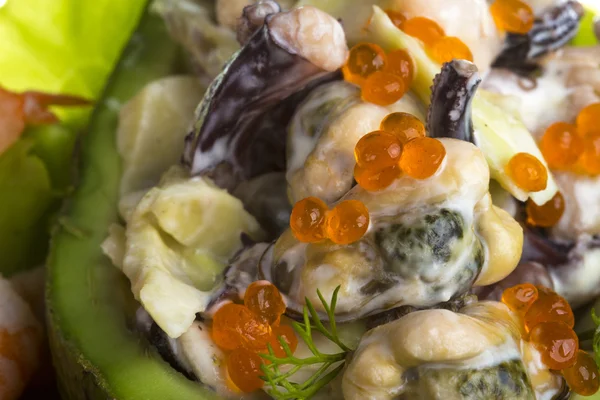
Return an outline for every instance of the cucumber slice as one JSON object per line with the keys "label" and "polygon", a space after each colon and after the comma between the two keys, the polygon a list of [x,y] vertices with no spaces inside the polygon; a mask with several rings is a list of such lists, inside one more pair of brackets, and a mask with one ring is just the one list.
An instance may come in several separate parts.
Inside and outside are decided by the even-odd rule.
{"label": "cucumber slice", "polygon": [[[527,192],[519,188],[512,179],[505,171],[504,167],[513,156],[520,152],[526,152],[536,157],[547,167],[546,163],[533,138],[522,122],[505,111],[496,104],[493,95],[480,88],[474,96],[472,110],[476,144],[483,152],[489,165],[492,178],[498,181],[502,187],[520,201],[525,201],[530,197],[537,205],[542,205],[549,201],[557,193],[558,188],[551,173],[548,174],[548,181],[546,189],[538,192]],[[411,87],[426,105],[430,105],[431,88],[435,75],[439,73],[441,67],[428,56],[421,43],[395,27],[387,15],[381,8],[374,6],[371,21],[367,31],[372,42],[380,44],[387,51],[405,49],[412,55],[416,65],[416,73]]]}
{"label": "cucumber slice", "polygon": [[107,235],[110,224],[117,221],[117,203],[121,170],[115,136],[119,110],[122,104],[134,95],[147,83],[173,72],[177,49],[168,37],[162,22],[158,17],[147,14],[143,18],[113,75],[102,100],[95,111],[81,150],[80,183],[70,201],[53,238],[49,266],[47,293],[50,340],[61,392],[64,399],[121,399],[125,400],[212,399],[216,396],[200,385],[184,378],[159,357],[152,347],[132,331],[133,315],[137,306],[132,297],[127,280],[102,253],[101,244]]}

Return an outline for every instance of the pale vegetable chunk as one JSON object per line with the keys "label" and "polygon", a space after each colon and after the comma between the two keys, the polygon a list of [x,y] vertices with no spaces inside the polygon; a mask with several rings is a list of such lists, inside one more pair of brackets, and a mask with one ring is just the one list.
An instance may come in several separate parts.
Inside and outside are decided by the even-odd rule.
{"label": "pale vegetable chunk", "polygon": [[526,342],[522,341],[517,320],[504,304],[493,302],[481,302],[465,306],[457,313],[447,310],[430,310],[413,312],[393,322],[377,327],[364,335],[343,376],[344,399],[427,399],[454,400],[495,398],[510,399],[521,399],[550,398],[561,389],[561,379],[538,362],[539,354]]}
{"label": "pale vegetable chunk", "polygon": [[121,183],[121,196],[142,189],[146,189],[158,183],[161,175],[170,167],[179,162],[184,146],[184,138],[187,133],[193,118],[194,109],[202,98],[205,89],[195,77],[181,76],[162,78],[148,85],[121,109],[117,137],[118,150],[123,160],[123,173]]}
{"label": "pale vegetable chunk", "polygon": [[150,190],[142,199],[132,213],[125,232],[125,242],[123,246],[119,228],[113,228],[103,247],[105,251],[130,279],[133,293],[160,327],[171,337],[179,337],[193,323],[196,313],[204,310],[210,296],[210,291],[219,278],[221,272],[230,258],[242,246],[240,234],[245,233],[258,240],[261,236],[260,227],[253,217],[245,211],[241,202],[213,184],[210,180],[198,177],[189,179],[176,178]]}

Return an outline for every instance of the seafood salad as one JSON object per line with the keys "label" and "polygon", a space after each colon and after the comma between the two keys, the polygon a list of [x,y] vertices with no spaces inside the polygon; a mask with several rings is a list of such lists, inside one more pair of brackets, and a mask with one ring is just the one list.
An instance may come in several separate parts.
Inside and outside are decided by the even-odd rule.
{"label": "seafood salad", "polygon": [[[600,56],[593,4],[548,0],[281,0],[154,0],[130,45],[149,37],[151,45],[126,53],[93,117],[81,187],[74,197],[70,223],[81,226],[81,236],[59,232],[53,242],[49,290],[51,339],[60,379],[89,383],[87,374],[113,398],[145,397],[119,375],[125,370],[156,378],[151,387],[177,398],[274,399],[563,399],[594,395],[600,387],[600,331],[592,303],[600,296]],[[81,303],[66,307],[61,290],[80,293]],[[75,278],[63,279],[60,270],[79,263]],[[100,354],[110,340],[128,351]],[[61,341],[76,342],[80,352],[75,357]],[[89,393],[64,382],[64,393]],[[68,377],[73,365],[85,366],[76,378]]]}

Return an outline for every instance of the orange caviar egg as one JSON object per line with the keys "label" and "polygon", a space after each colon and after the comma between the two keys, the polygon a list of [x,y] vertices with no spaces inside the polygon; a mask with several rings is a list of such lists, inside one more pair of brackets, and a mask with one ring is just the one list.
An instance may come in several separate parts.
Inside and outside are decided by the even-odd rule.
{"label": "orange caviar egg", "polygon": [[268,342],[273,350],[276,357],[282,358],[286,356],[285,350],[279,341],[279,337],[283,337],[284,341],[288,346],[293,354],[297,347],[298,343],[298,339],[292,327],[288,325],[281,325],[273,329],[273,334],[272,338]]}
{"label": "orange caviar egg", "polygon": [[545,166],[534,156],[528,153],[518,153],[511,158],[506,167],[506,172],[514,181],[517,186],[526,191],[534,192],[543,190],[547,187],[548,172]]}
{"label": "orange caviar egg", "polygon": [[368,191],[377,191],[382,190],[391,185],[400,174],[400,170],[396,165],[378,170],[373,170],[361,167],[357,164],[354,170],[354,177],[357,183],[363,188]]}
{"label": "orange caviar egg", "polygon": [[571,308],[568,302],[564,298],[548,288],[538,286],[538,298],[529,308],[525,314],[524,321],[526,329],[530,331],[538,324],[544,322],[564,322],[568,327],[573,328],[574,324],[574,316]]}
{"label": "orange caviar egg", "polygon": [[505,289],[500,300],[512,310],[519,313],[524,313],[538,297],[538,290],[532,283],[524,283]]}
{"label": "orange caviar egg", "polygon": [[397,137],[391,133],[380,131],[374,131],[362,137],[356,144],[354,153],[357,164],[364,168],[375,170],[381,169],[395,165],[400,156],[402,151],[402,147]]}
{"label": "orange caviar egg", "polygon": [[530,6],[522,1],[518,0],[495,0],[490,7],[490,11],[497,27],[502,30],[513,33],[521,34],[525,34],[529,32],[533,26],[534,20],[534,13]]}
{"label": "orange caviar egg", "polygon": [[580,165],[582,166],[586,173],[594,175],[600,174],[600,132],[596,133],[592,133],[587,135],[584,140],[585,144],[585,149],[580,159]]}
{"label": "orange caviar egg", "polygon": [[407,88],[411,85],[414,75],[415,64],[407,51],[403,49],[399,49],[391,52],[387,55],[388,59],[387,65],[385,69],[386,71],[401,76]]}
{"label": "orange caviar egg", "polygon": [[584,149],[584,143],[577,131],[577,129],[574,125],[562,122],[557,122],[547,128],[541,140],[540,148],[544,157],[551,168],[560,169],[565,169],[570,167],[578,160]]}
{"label": "orange caviar egg", "polygon": [[589,105],[581,110],[577,117],[576,123],[578,131],[581,136],[585,136],[592,133],[600,134],[600,103],[595,103],[590,105]]}
{"label": "orange caviar egg", "polygon": [[436,22],[430,19],[423,17],[414,17],[403,22],[401,29],[407,34],[419,39],[427,46],[431,46],[439,39],[445,35],[443,28]]}
{"label": "orange caviar egg", "polygon": [[554,226],[560,219],[564,213],[565,205],[564,198],[560,192],[558,192],[553,198],[543,205],[539,206],[530,199],[526,202],[527,223],[533,226],[546,227]]}
{"label": "orange caviar egg", "polygon": [[349,244],[358,241],[366,232],[368,228],[370,219],[368,211],[365,205],[361,202],[357,200],[345,200],[338,204],[330,213],[328,217],[327,232],[329,239],[335,243],[340,244]]}
{"label": "orange caviar egg", "polygon": [[342,70],[346,81],[359,85],[363,85],[367,77],[375,72],[383,69],[386,64],[387,57],[383,49],[378,45],[371,43],[359,43],[351,48],[348,59]]}
{"label": "orange caviar egg", "polygon": [[573,365],[576,360],[579,347],[578,338],[574,331],[563,322],[542,322],[534,327],[530,333],[529,340],[541,354],[542,360],[550,369],[559,370],[567,368]]}
{"label": "orange caviar egg", "polygon": [[286,306],[278,289],[271,283],[267,281],[257,281],[250,284],[246,290],[244,297],[244,305],[253,313],[266,319],[269,324],[277,324],[281,316],[286,310]]}
{"label": "orange caviar egg", "polygon": [[407,87],[402,77],[385,71],[377,71],[370,75],[369,75],[362,87],[362,92],[361,92],[363,100],[375,104],[384,106],[392,104],[401,99],[407,90]]}
{"label": "orange caviar egg", "polygon": [[232,351],[227,358],[227,372],[232,382],[243,392],[248,393],[253,392],[263,387],[264,381],[259,377],[264,375],[261,369],[261,365],[263,361],[262,357],[256,353],[244,348],[239,348]]}
{"label": "orange caviar egg", "polygon": [[411,177],[417,179],[425,179],[434,175],[439,168],[446,154],[446,150],[441,142],[433,138],[423,137],[411,140],[405,146],[399,163],[401,171]]}
{"label": "orange caviar egg", "polygon": [[473,55],[469,48],[463,41],[456,37],[445,36],[432,43],[430,51],[433,59],[441,64],[457,59],[463,59],[473,62]]}
{"label": "orange caviar egg", "polygon": [[589,396],[595,394],[599,389],[600,383],[598,367],[593,357],[583,350],[578,350],[575,363],[571,366],[561,371],[570,389],[576,393],[585,396]]}
{"label": "orange caviar egg", "polygon": [[265,319],[252,313],[248,308],[242,305],[230,303],[223,306],[215,313],[212,323],[212,337],[215,343],[221,348],[225,350],[232,350],[240,347],[244,347],[252,349],[263,349],[271,336],[271,328]]}
{"label": "orange caviar egg", "polygon": [[422,122],[412,114],[401,112],[395,112],[387,115],[382,121],[380,127],[381,130],[395,134],[403,145],[409,141],[416,138],[425,137],[425,128]]}
{"label": "orange caviar egg", "polygon": [[398,28],[401,29],[403,24],[406,20],[407,18],[401,13],[397,11],[389,9],[386,9],[385,12],[390,19],[393,24]]}
{"label": "orange caviar egg", "polygon": [[294,206],[290,218],[290,227],[292,232],[297,239],[302,242],[317,242],[325,239],[325,228],[326,216],[328,209],[327,205],[321,200],[315,197],[308,197],[299,201]]}

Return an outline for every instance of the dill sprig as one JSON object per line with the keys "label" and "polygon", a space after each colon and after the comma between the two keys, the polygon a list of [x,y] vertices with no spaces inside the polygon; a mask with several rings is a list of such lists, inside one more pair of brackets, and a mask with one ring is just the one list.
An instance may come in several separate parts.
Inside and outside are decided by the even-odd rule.
{"label": "dill sprig", "polygon": [[[266,390],[272,397],[278,400],[297,399],[302,400],[309,399],[316,394],[319,390],[330,382],[342,371],[347,354],[352,350],[340,340],[335,319],[335,309],[340,286],[333,291],[331,302],[328,304],[318,289],[317,294],[328,317],[330,324],[329,328],[325,327],[321,321],[318,313],[308,298],[305,299],[306,304],[303,310],[303,322],[292,322],[292,327],[305,343],[313,355],[306,358],[295,357],[284,338],[279,336],[278,340],[285,353],[285,357],[277,357],[269,344],[268,347],[269,354],[260,354],[264,359],[269,361],[269,364],[262,364],[261,368],[265,376],[261,377],[271,386]],[[332,354],[321,353],[315,345],[312,336],[313,331],[317,331],[340,348],[340,352]],[[309,379],[302,383],[292,382],[288,379],[304,367],[321,364]],[[286,372],[280,371],[283,366],[292,367]]]}

